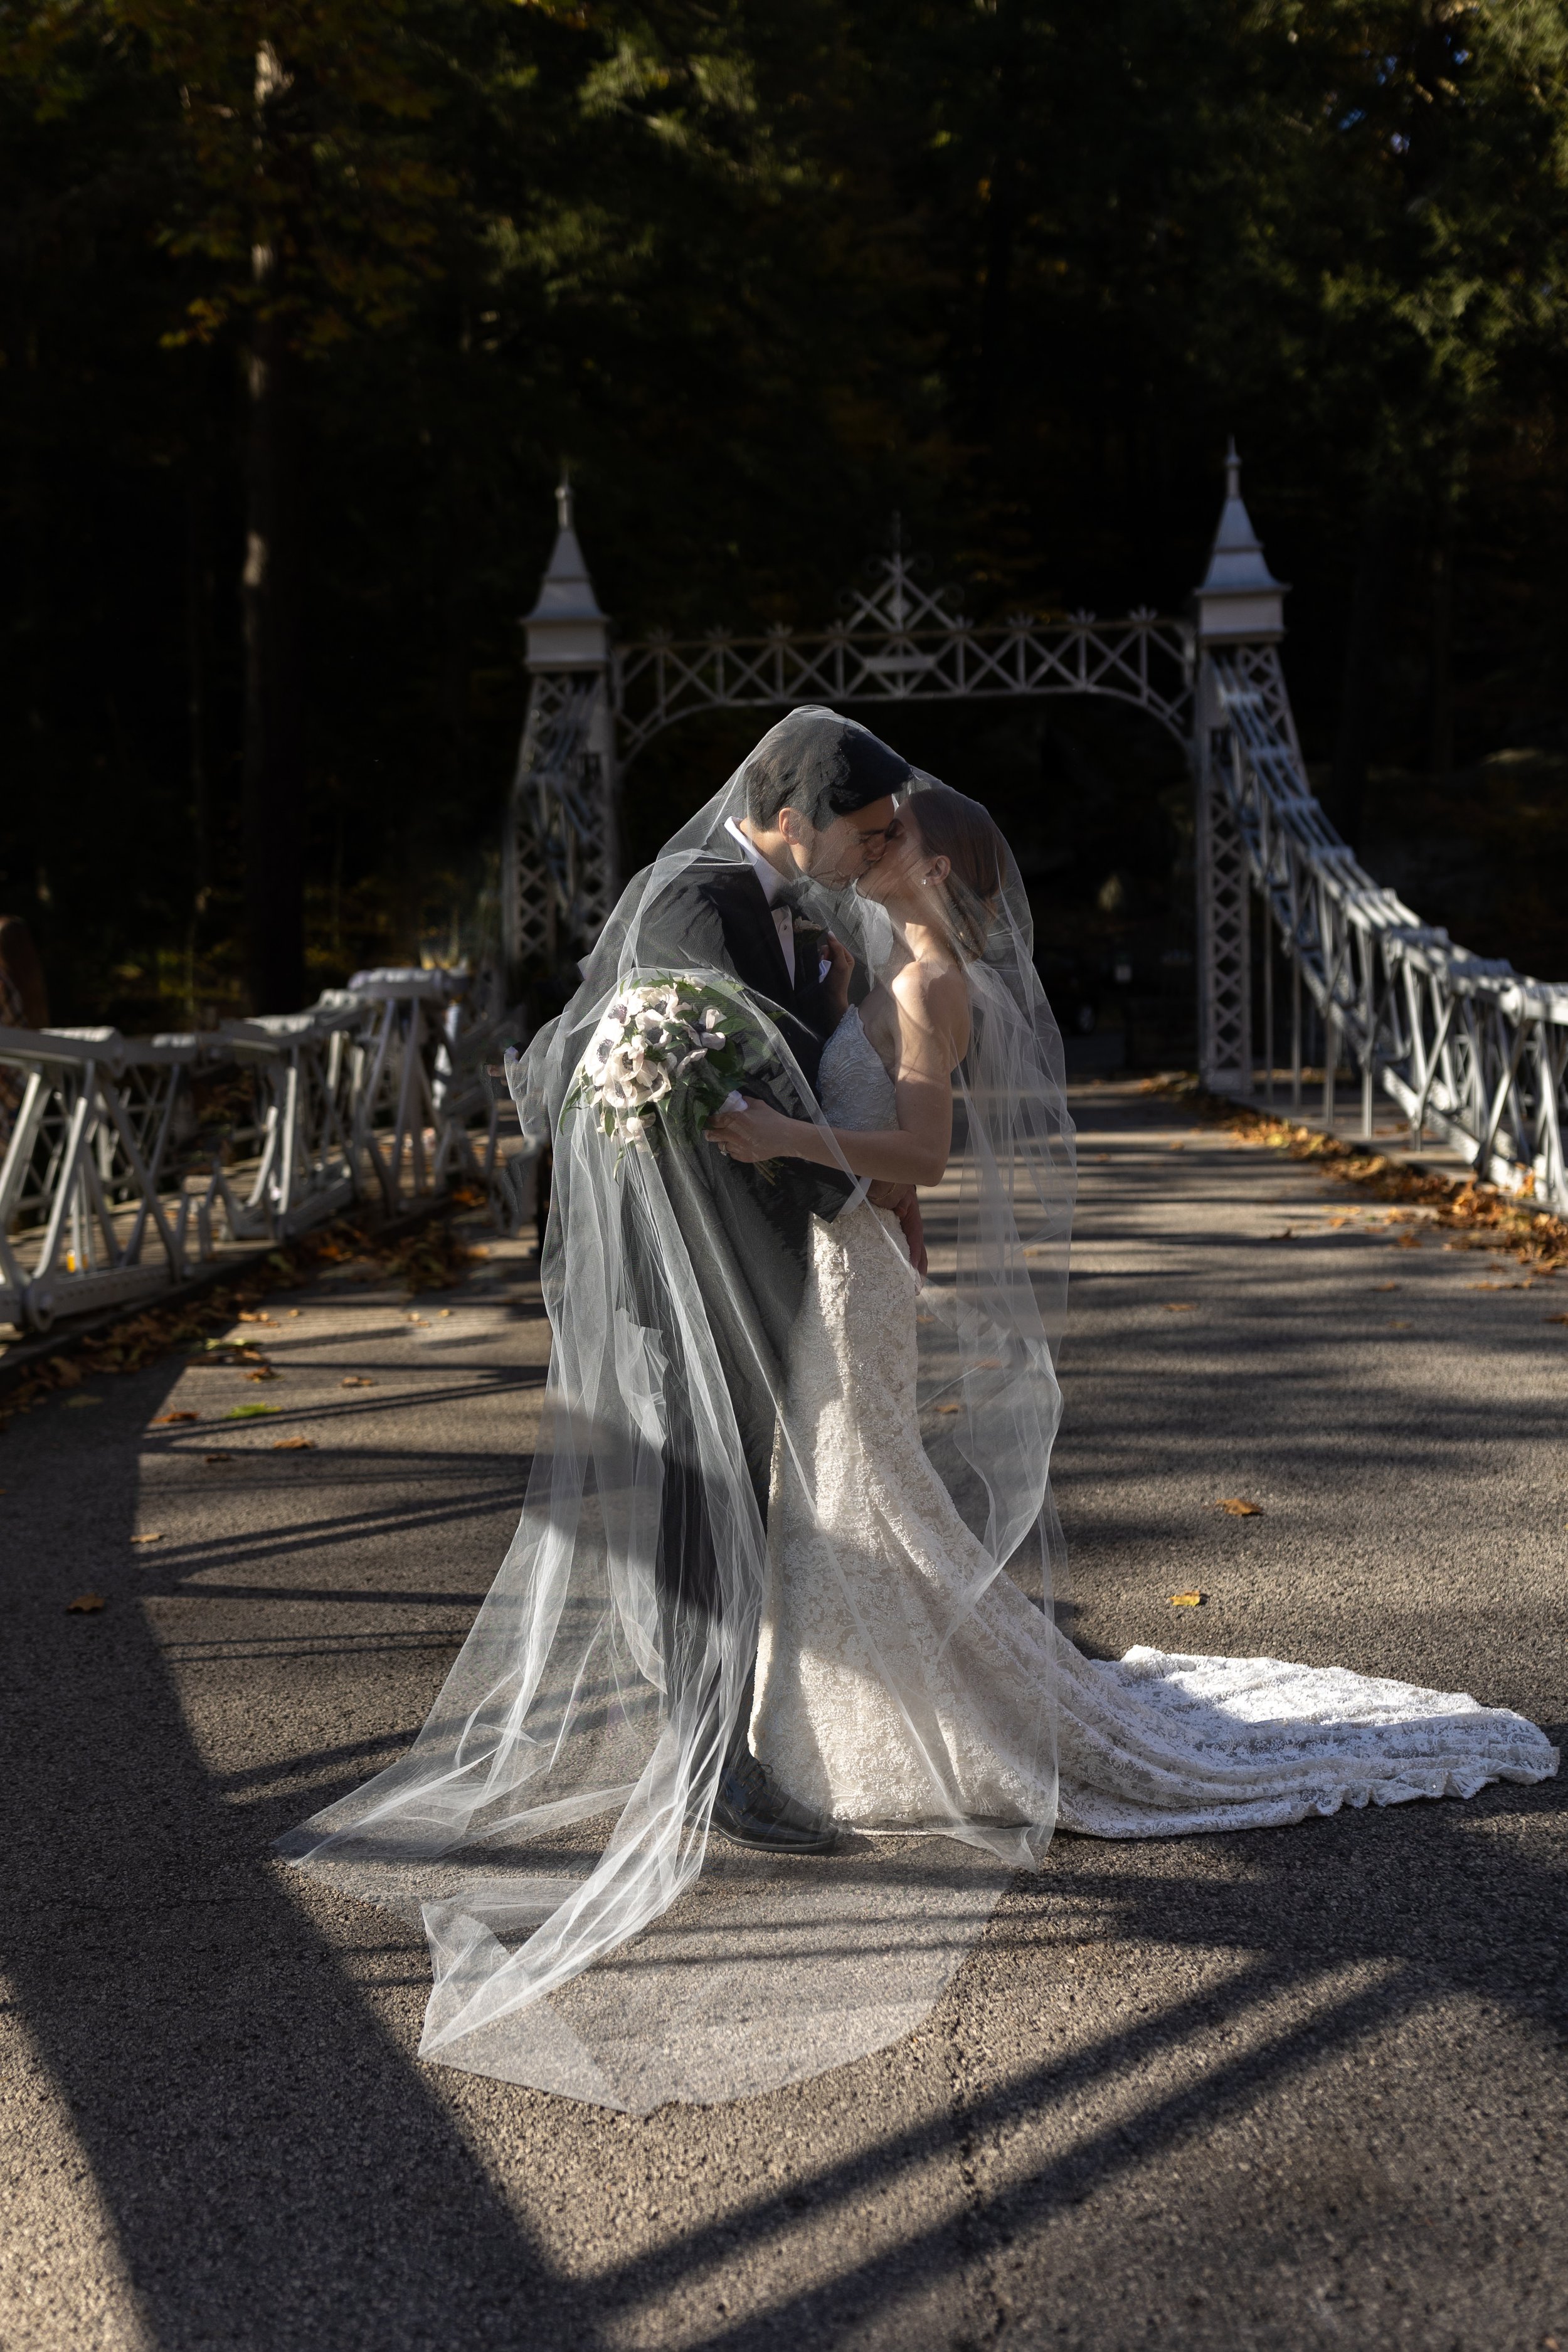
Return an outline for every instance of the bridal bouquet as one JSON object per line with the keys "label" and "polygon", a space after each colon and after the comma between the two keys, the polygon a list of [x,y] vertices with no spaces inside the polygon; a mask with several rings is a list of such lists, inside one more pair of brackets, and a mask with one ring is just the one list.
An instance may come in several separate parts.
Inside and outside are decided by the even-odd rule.
{"label": "bridal bouquet", "polygon": [[624,991],[607,1007],[590,1041],[567,1102],[589,1109],[606,1136],[626,1146],[654,1150],[666,1138],[696,1144],[709,1119],[722,1108],[738,1105],[740,1081],[759,1073],[775,1058],[766,1034],[736,991],[690,974],[671,974]]}

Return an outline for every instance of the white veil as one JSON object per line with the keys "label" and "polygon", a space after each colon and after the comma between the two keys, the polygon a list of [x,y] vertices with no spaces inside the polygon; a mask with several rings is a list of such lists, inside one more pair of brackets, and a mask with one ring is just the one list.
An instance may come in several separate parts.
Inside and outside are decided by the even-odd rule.
{"label": "white veil", "polygon": [[[1035,1819],[972,1822],[936,1777],[923,1838],[851,1835],[825,1858],[743,1853],[708,1831],[717,1781],[746,1707],[767,1577],[766,1459],[810,1450],[791,1423],[788,1347],[800,1290],[805,1162],[742,1171],[700,1142],[624,1150],[583,1109],[576,1076],[605,1013],[637,983],[689,978],[743,996],[756,1043],[748,1085],[822,1124],[807,1078],[814,1047],[790,1013],[738,986],[699,887],[740,856],[724,825],[747,812],[749,771],[785,751],[807,782],[854,724],[811,709],[784,719],[625,892],[564,1013],[536,1037],[511,1078],[524,1128],[552,1143],[556,1178],[541,1273],[554,1339],[543,1420],[518,1534],[409,1754],[281,1842],[289,1858],[339,1887],[424,1917],[436,1973],[421,2053],[443,2062],[633,2111],[761,2091],[859,2056],[910,2031],[940,1995],[1016,1867],[1037,1864],[1054,1826],[1053,1694],[1039,1692]],[[1011,1572],[1048,1609],[1056,1528],[1047,1470],[1060,1405],[1053,1362],[1064,1312],[1074,1167],[1058,1034],[1034,969],[1028,904],[1009,858],[995,892],[980,904],[952,885],[952,925],[966,945],[973,1034],[955,1084],[954,1161],[928,1211],[932,1265],[918,1320],[921,1423],[928,1453],[984,1553],[984,1577]],[[672,1614],[666,1589],[671,1496],[700,1500],[700,1603]],[[807,902],[874,970],[891,944],[886,919],[866,901],[817,892]],[[838,1213],[852,1186],[816,1169],[816,1211]],[[980,1595],[969,1589],[930,1638],[941,1646]]]}

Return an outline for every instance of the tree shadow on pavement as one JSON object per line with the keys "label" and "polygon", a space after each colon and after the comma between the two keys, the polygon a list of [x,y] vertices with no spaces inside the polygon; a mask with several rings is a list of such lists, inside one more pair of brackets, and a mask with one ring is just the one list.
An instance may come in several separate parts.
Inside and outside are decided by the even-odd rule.
{"label": "tree shadow on pavement", "polygon": [[[384,2034],[333,1949],[279,1886],[256,1811],[225,1802],[195,1748],[157,1642],[132,1599],[88,1619],[65,1613],[61,1597],[91,1577],[81,1559],[120,1551],[132,1529],[148,1385],[139,1379],[116,1391],[82,1454],[79,1424],[38,1418],[8,1440],[8,1474],[25,1469],[31,1540],[10,1577],[13,1649],[5,1736],[5,1974],[35,2052],[52,2077],[114,2230],[149,2341],[164,2352],[224,2344],[266,2352],[391,2352],[423,2345],[592,2346],[594,2327],[496,2191],[426,2074]],[[48,2215],[49,2183],[30,2188]]]}

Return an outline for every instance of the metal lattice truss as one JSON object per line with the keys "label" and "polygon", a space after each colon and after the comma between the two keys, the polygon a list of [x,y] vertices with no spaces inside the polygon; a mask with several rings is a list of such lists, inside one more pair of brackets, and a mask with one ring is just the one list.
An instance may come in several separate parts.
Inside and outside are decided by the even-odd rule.
{"label": "metal lattice truss", "polygon": [[[1568,988],[1545,986],[1458,950],[1364,875],[1314,800],[1306,780],[1279,653],[1285,585],[1272,576],[1240,493],[1240,461],[1233,444],[1226,462],[1226,496],[1192,627],[1145,609],[1109,624],[1082,612],[1058,623],[1022,614],[980,628],[918,583],[901,551],[879,561],[873,587],[846,599],[847,617],[818,635],[658,636],[614,649],[574,532],[569,487],[558,491],[559,535],[528,625],[531,688],[509,837],[508,948],[515,961],[553,964],[590,945],[611,908],[616,879],[610,806],[616,773],[662,729],[705,709],[1102,695],[1142,709],[1184,745],[1196,782],[1200,1069],[1208,1086],[1247,1095],[1254,1078],[1252,890],[1260,890],[1290,964],[1298,1091],[1303,989],[1326,1025],[1325,1115],[1332,1121],[1335,1065],[1345,1048],[1362,1074],[1363,1134],[1379,1088],[1402,1108],[1416,1140],[1428,1134],[1455,1147],[1481,1174],[1568,1207],[1563,1138]],[[1261,959],[1267,1054],[1272,1066],[1274,955]]]}
{"label": "metal lattice truss", "polygon": [[614,904],[617,887],[609,791],[609,762],[597,742],[607,729],[605,674],[593,669],[537,674],[532,683],[513,788],[503,886],[508,919],[508,953],[512,963],[554,967],[568,948],[582,948],[596,937]]}
{"label": "metal lattice truss", "polygon": [[[1332,1115],[1332,1070],[1342,1048],[1362,1076],[1363,1131],[1370,1133],[1373,1091],[1391,1097],[1408,1119],[1413,1142],[1428,1134],[1458,1151],[1481,1177],[1568,1210],[1568,985],[1541,983],[1452,945],[1446,931],[1425,925],[1394,894],[1373,882],[1331,824],[1308,783],[1292,725],[1277,647],[1236,647],[1210,656],[1215,718],[1208,768],[1279,938],[1325,1025],[1329,1117]],[[1250,1075],[1250,1035],[1243,1047]]]}
{"label": "metal lattice truss", "polygon": [[213,1255],[220,1232],[230,1243],[286,1238],[338,1213],[368,1192],[390,1213],[413,1208],[464,1177],[487,1188],[507,1210],[499,1151],[498,1114],[486,1073],[504,1024],[467,1018],[467,974],[391,970],[362,974],[306,1013],[226,1024],[217,1033],[130,1041],[113,1030],[0,1031],[0,1065],[19,1073],[22,1090],[0,1160],[0,1321],[44,1332],[60,1317],[151,1297],[185,1279]]}
{"label": "metal lattice truss", "polygon": [[[530,633],[532,681],[507,825],[504,892],[508,955],[514,968],[554,965],[591,945],[612,908],[618,885],[613,831],[613,788],[637,753],[667,727],[706,709],[784,709],[819,700],[838,706],[895,701],[1100,694],[1143,709],[1186,746],[1192,733],[1191,632],[1147,609],[1106,624],[1088,613],[1048,623],[1023,614],[998,626],[977,627],[915,580],[914,567],[900,551],[879,561],[874,586],[847,596],[847,616],[822,633],[798,635],[784,625],[752,639],[716,630],[699,641],[657,635],[611,650],[569,521],[564,526]],[[571,667],[552,667],[551,628],[564,629]],[[589,659],[584,646],[595,639],[603,657]]]}
{"label": "metal lattice truss", "polygon": [[976,627],[916,583],[910,563],[897,552],[878,562],[878,583],[868,592],[850,592],[848,616],[819,635],[798,635],[783,625],[756,638],[734,637],[719,629],[694,642],[657,637],[618,649],[613,659],[613,695],[623,769],[658,731],[701,709],[1072,694],[1110,696],[1144,709],[1185,744],[1191,735],[1190,644],[1180,625],[1145,610],[1107,624],[1086,613],[1048,624],[1024,613],[998,626]]}

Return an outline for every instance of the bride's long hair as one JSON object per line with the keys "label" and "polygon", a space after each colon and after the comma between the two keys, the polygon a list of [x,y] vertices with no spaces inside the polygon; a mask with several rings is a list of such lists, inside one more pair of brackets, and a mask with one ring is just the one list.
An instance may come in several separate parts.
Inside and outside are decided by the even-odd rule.
{"label": "bride's long hair", "polygon": [[945,858],[948,870],[942,882],[939,903],[944,927],[958,955],[966,964],[985,955],[1005,885],[1009,853],[1004,837],[984,805],[944,783],[931,782],[909,796],[903,808],[924,849],[934,857]]}

